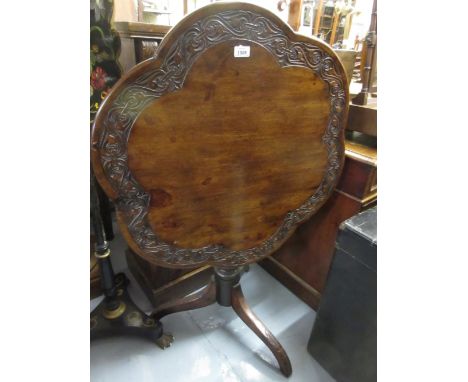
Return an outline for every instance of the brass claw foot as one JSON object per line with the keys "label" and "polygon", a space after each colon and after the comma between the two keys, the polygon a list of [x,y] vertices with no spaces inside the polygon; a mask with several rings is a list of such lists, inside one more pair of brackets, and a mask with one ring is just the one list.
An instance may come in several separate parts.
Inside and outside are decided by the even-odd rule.
{"label": "brass claw foot", "polygon": [[156,340],[156,344],[162,349],[164,350],[166,348],[170,347],[174,340],[174,336],[171,334],[167,333],[163,333],[161,337]]}
{"label": "brass claw foot", "polygon": [[[114,309],[109,310],[104,299],[91,314],[90,330],[91,340],[116,335],[127,335],[143,337],[156,342],[164,336],[162,329],[162,324],[156,319],[145,314],[133,301],[127,291],[128,280],[124,274],[120,274],[115,277],[117,289],[115,300],[117,305]],[[171,339],[166,338],[162,341],[163,345],[174,341],[171,335]]]}

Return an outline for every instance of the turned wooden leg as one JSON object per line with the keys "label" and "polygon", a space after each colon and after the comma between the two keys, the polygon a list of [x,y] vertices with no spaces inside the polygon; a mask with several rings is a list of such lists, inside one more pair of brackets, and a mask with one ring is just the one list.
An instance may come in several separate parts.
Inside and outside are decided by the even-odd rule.
{"label": "turned wooden leg", "polygon": [[277,360],[281,371],[288,378],[292,373],[292,367],[288,355],[282,346],[274,336],[256,316],[251,310],[249,306],[247,305],[241,288],[239,284],[233,286],[231,301],[233,309],[243,321],[265,344],[271,351]]}
{"label": "turned wooden leg", "polygon": [[204,307],[212,304],[216,302],[216,290],[215,283],[212,279],[209,284],[204,288],[200,291],[194,294],[174,301],[170,301],[166,303],[161,305],[153,312],[151,316],[157,320],[167,315],[177,312],[196,309]]}

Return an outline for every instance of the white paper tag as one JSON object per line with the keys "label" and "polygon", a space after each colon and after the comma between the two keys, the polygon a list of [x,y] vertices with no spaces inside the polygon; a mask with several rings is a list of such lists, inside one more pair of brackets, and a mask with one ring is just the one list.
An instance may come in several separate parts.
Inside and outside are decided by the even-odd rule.
{"label": "white paper tag", "polygon": [[239,58],[246,57],[250,57],[250,46],[245,46],[239,45],[234,47],[234,57],[241,57]]}

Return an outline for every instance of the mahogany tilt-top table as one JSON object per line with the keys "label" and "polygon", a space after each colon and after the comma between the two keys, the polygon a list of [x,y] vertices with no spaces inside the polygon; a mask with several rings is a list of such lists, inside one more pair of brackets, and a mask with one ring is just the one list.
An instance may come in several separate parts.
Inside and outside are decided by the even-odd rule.
{"label": "mahogany tilt-top table", "polygon": [[105,192],[115,203],[119,227],[132,250],[147,261],[161,266],[177,268],[212,265],[216,271],[212,283],[195,295],[158,307],[152,316],[155,320],[173,312],[201,307],[215,302],[233,308],[244,322],[258,335],[274,354],[284,375],[289,376],[292,371],[287,354],[272,334],[251,311],[245,302],[239,282],[242,267],[270,255],[291,235],[296,227],[315,213],[329,197],[339,178],[344,158],[344,126],[348,110],[348,87],[344,69],[333,50],[321,40],[296,34],[279,18],[265,9],[246,3],[220,3],[201,8],[181,20],[163,39],[154,57],[134,67],[113,88],[97,114],[92,133],[92,159],[95,175]]}

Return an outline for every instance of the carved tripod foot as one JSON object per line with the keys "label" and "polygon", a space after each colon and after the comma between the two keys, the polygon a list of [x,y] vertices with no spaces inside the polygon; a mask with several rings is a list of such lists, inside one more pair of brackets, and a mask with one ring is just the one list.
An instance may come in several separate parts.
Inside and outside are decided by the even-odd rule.
{"label": "carved tripod foot", "polygon": [[288,355],[282,346],[270,331],[265,326],[252,311],[245,301],[245,299],[240,284],[238,284],[233,287],[232,292],[231,301],[233,309],[242,320],[264,343],[271,351],[277,360],[281,371],[288,378],[292,373],[292,367]]}
{"label": "carved tripod foot", "polygon": [[238,269],[215,269],[215,276],[205,288],[198,292],[186,297],[161,305],[152,313],[151,317],[158,320],[167,315],[178,312],[196,309],[208,306],[216,302],[223,306],[232,306],[233,309],[243,321],[265,344],[271,351],[277,360],[281,371],[288,378],[292,373],[292,369],[290,361],[284,349],[278,341],[273,335],[255,315],[246,303],[242,290],[239,284],[240,274],[243,269]]}
{"label": "carved tripod foot", "polygon": [[167,315],[178,312],[196,309],[208,306],[216,302],[216,289],[214,280],[212,279],[208,285],[204,288],[198,292],[180,299],[163,304],[158,307],[151,315],[154,319],[158,320]]}

